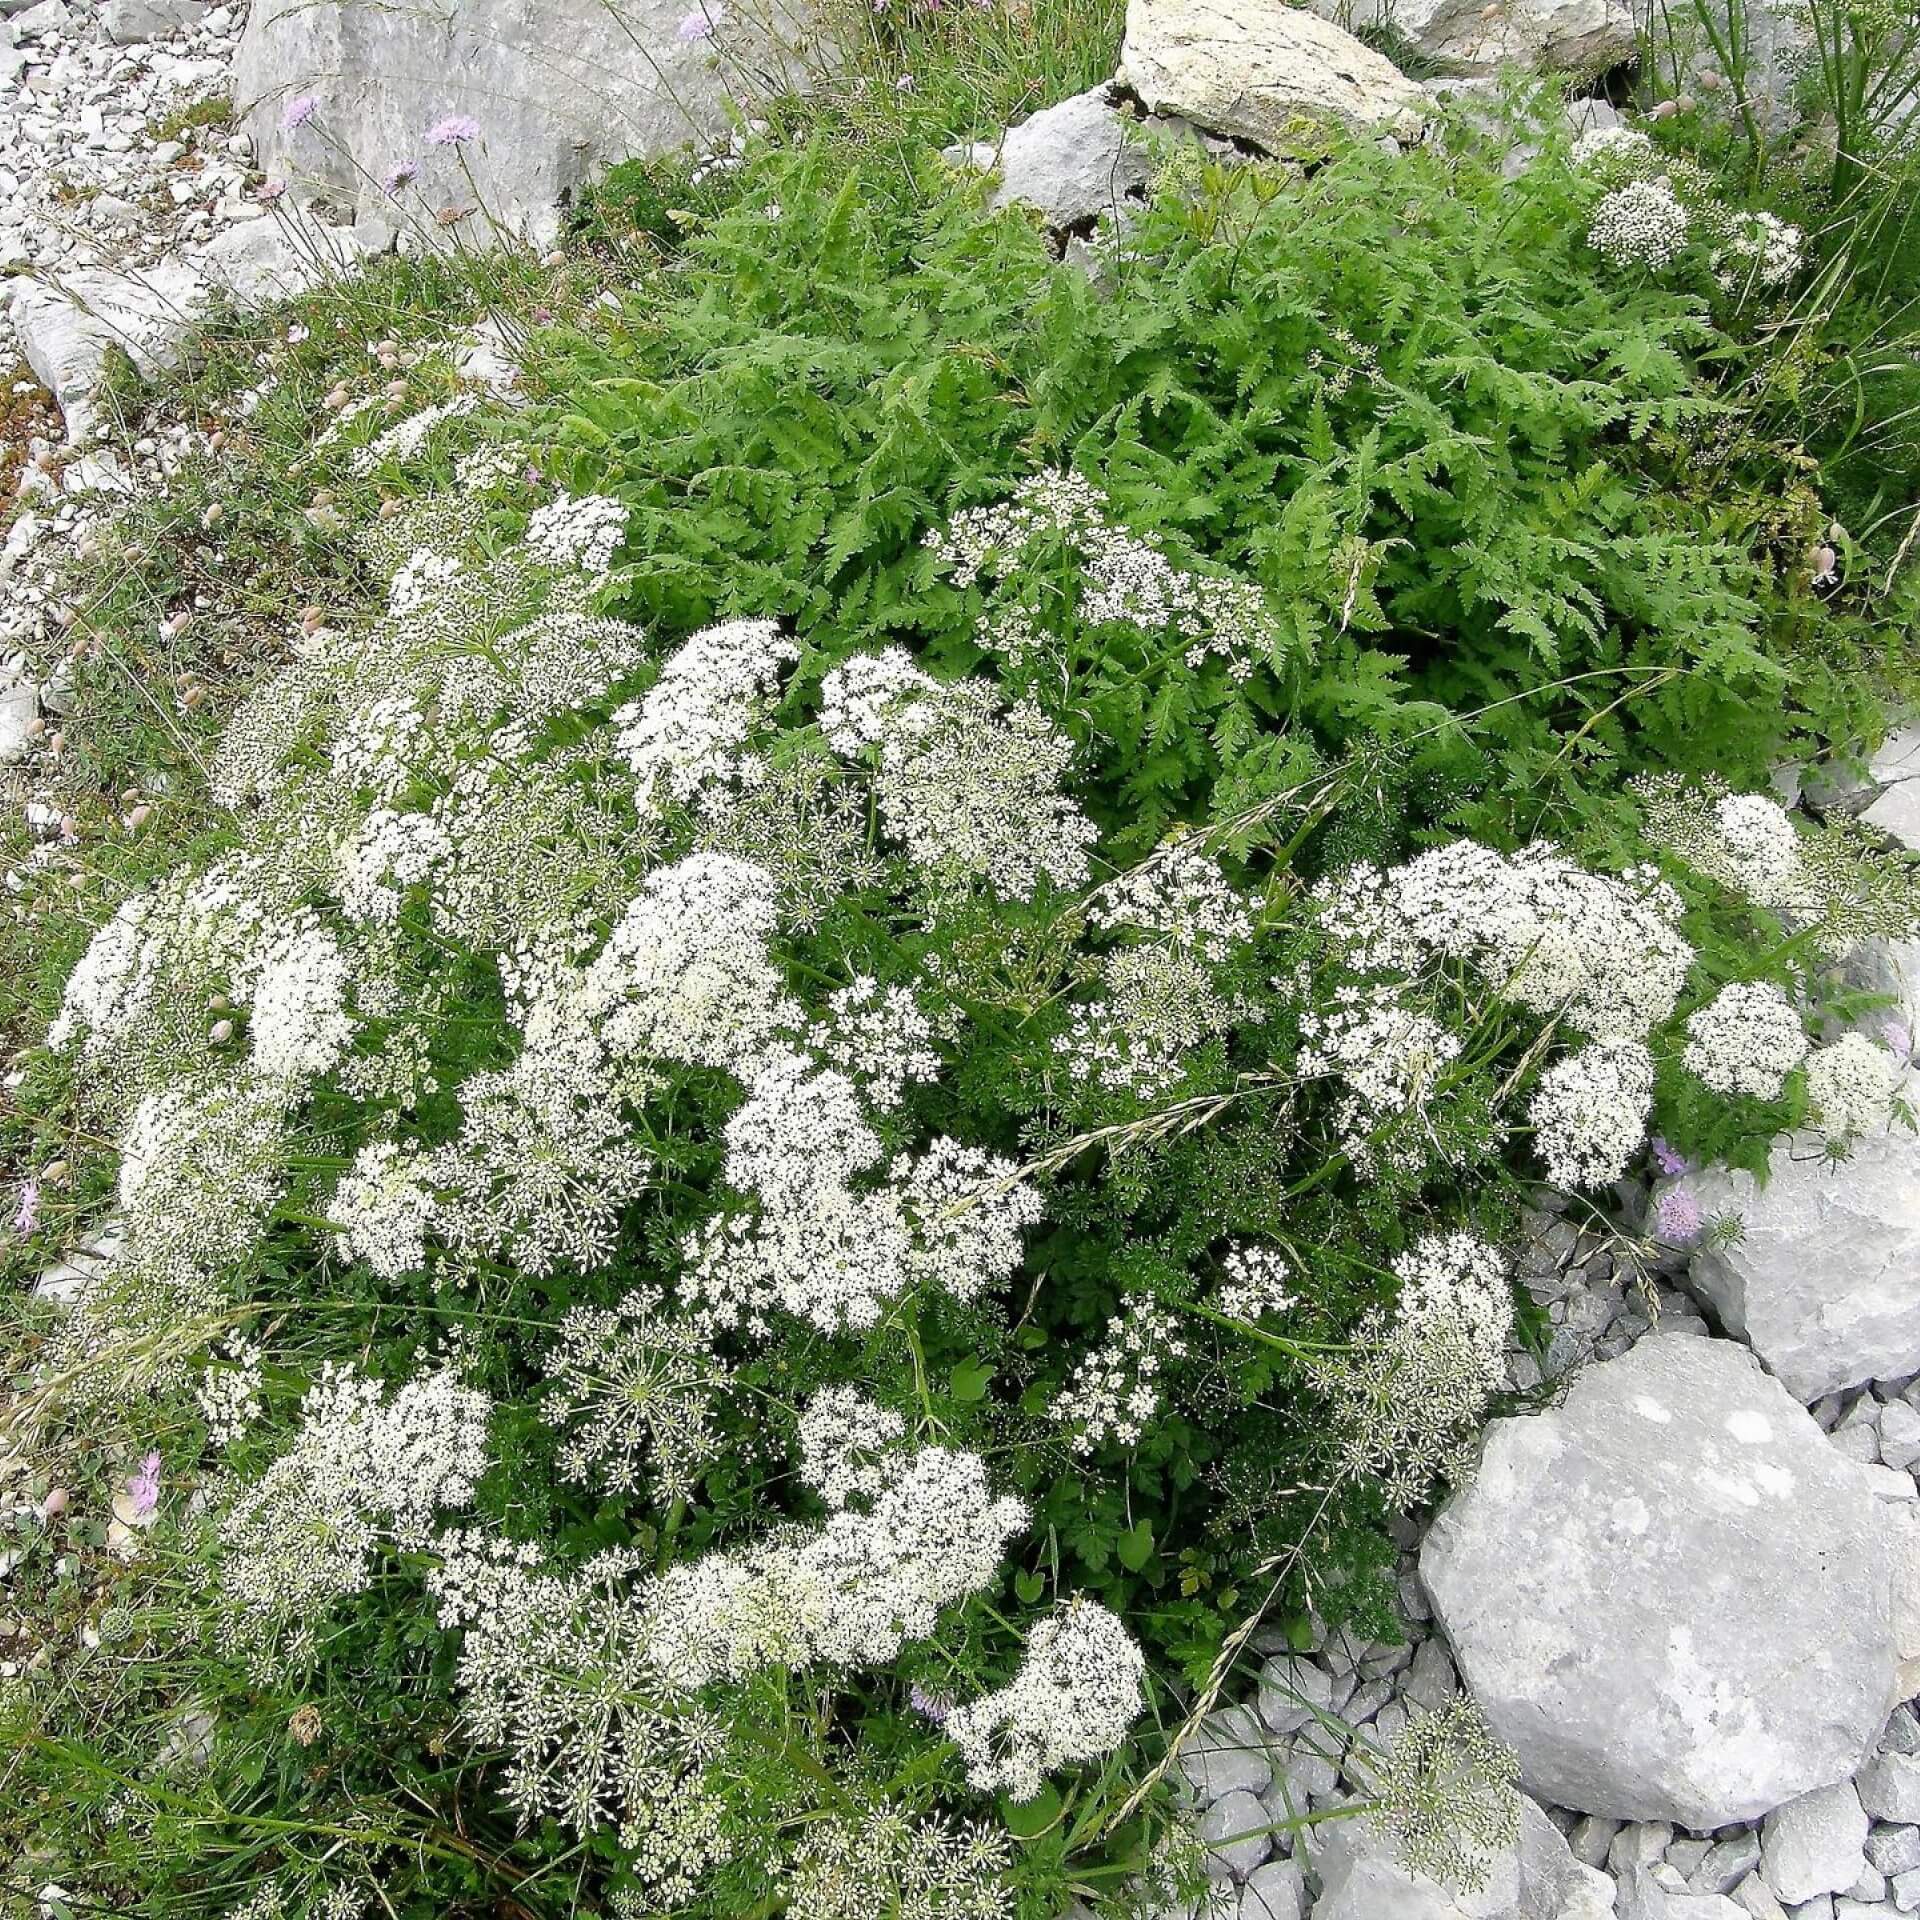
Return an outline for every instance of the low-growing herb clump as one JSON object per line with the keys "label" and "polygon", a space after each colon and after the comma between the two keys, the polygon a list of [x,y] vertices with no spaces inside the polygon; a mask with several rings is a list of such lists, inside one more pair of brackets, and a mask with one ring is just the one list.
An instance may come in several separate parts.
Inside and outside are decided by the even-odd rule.
{"label": "low-growing herb clump", "polygon": [[[1811,1124],[1836,1152],[1904,1114],[1894,1050],[1820,1018],[1845,953],[1915,922],[1916,877],[1861,827],[1790,814],[1764,788],[1779,756],[1866,730],[1901,673],[1905,585],[1855,589],[1810,468],[1710,373],[1790,265],[1781,236],[1625,143],[1550,151],[1514,181],[1466,130],[1434,152],[1338,151],[1305,176],[1170,151],[1157,201],[1083,273],[953,179],[844,178],[840,145],[746,154],[705,219],[627,181],[628,226],[652,237],[645,298],[539,323],[523,350],[535,403],[514,412],[467,388],[395,419],[345,388],[300,471],[332,483],[299,522],[367,601],[303,620],[295,658],[261,676],[206,753],[204,827],[160,873],[127,872],[13,1088],[67,1208],[55,1243],[28,1195],[15,1230],[38,1254],[76,1254],[65,1306],[36,1320],[14,1430],[35,1481],[14,1577],[74,1666],[16,1659],[3,1697],[27,1795],[61,1808],[41,1870],[148,1912],[460,1912],[990,1916],[1146,1907],[1200,1883],[1174,1782],[1180,1743],[1259,1620],[1394,1634],[1393,1519],[1462,1473],[1536,1318],[1511,1269],[1516,1216],[1542,1182],[1588,1219],[1648,1155],[1760,1163],[1782,1129]],[[1509,1768],[1464,1700],[1433,1712],[1371,1767],[1384,1818],[1416,1864],[1454,1872],[1510,1839]],[[1615,1241],[1628,1272],[1652,1242],[1726,1230],[1666,1207]],[[118,1486],[59,1555],[62,1475]]]}

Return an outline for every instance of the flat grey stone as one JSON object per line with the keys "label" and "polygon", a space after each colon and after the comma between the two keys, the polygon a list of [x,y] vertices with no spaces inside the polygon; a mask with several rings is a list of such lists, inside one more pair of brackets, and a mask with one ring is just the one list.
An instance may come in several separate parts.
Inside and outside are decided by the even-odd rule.
{"label": "flat grey stone", "polygon": [[1804,1134],[1775,1149],[1764,1187],[1744,1170],[1712,1169],[1688,1178],[1706,1215],[1734,1214],[1742,1221],[1742,1237],[1732,1246],[1702,1245],[1691,1258],[1688,1283],[1730,1332],[1745,1340],[1796,1396],[1807,1403],[1835,1390],[1920,1368],[1920,1226],[1920,1135],[1892,1129],[1863,1137],[1838,1166],[1823,1159],[1818,1138]]}
{"label": "flat grey stone", "polygon": [[1260,1668],[1257,1707],[1261,1722],[1275,1735],[1286,1735],[1315,1722],[1318,1712],[1326,1711],[1331,1705],[1333,1686],[1331,1675],[1306,1656],[1292,1654],[1269,1657]]}
{"label": "flat grey stone", "polygon": [[1313,1909],[1313,1920],[1606,1920],[1613,1912],[1613,1887],[1606,1877],[1575,1861],[1559,1831],[1532,1800],[1522,1798],[1520,1837],[1514,1846],[1493,1860],[1483,1885],[1468,1891],[1446,1887],[1404,1866],[1393,1839],[1365,1817],[1332,1821],[1319,1831],[1326,1836],[1316,1849],[1313,1861],[1322,1881],[1322,1896]]}
{"label": "flat grey stone", "polygon": [[1867,1859],[1874,1868],[1890,1878],[1920,1867],[1920,1825],[1880,1825],[1869,1833],[1865,1849]]}
{"label": "flat grey stone", "polygon": [[1740,1883],[1759,1867],[1761,1851],[1760,1835],[1755,1831],[1747,1830],[1715,1842],[1699,1865],[1689,1877],[1689,1884],[1693,1891],[1731,1894]]}
{"label": "flat grey stone", "polygon": [[[786,0],[745,9],[711,4],[711,18],[724,22],[724,57],[711,39],[680,35],[693,0],[538,0],[467,0],[445,7],[368,5],[362,0],[254,0],[236,55],[234,90],[262,172],[374,215],[399,211],[411,236],[432,245],[436,212],[448,206],[485,208],[459,231],[481,241],[495,226],[545,244],[557,232],[564,207],[595,174],[613,161],[724,147],[733,126],[739,73],[765,73],[775,85],[803,77],[790,51],[807,31],[808,15]],[[473,117],[478,135],[461,143],[429,144],[425,132],[456,113]],[[396,202],[382,192],[382,180],[406,163],[420,170]],[[317,103],[306,125],[285,126],[287,104],[305,97]]]}
{"label": "flat grey stone", "polygon": [[163,39],[201,24],[210,10],[209,0],[107,0],[99,15],[107,38],[117,46]]}
{"label": "flat grey stone", "polygon": [[1071,228],[1104,213],[1118,218],[1128,205],[1143,198],[1151,170],[1150,154],[1140,126],[1109,102],[1109,88],[1101,86],[1041,111],[1004,134],[997,149],[985,148],[999,179],[989,203],[997,208],[1020,203],[1040,211],[1048,227]]}
{"label": "flat grey stone", "polygon": [[1182,1745],[1176,1759],[1177,1768],[1202,1802],[1211,1802],[1235,1791],[1262,1792],[1270,1785],[1272,1776],[1259,1725],[1248,1708],[1234,1706],[1206,1716]]}
{"label": "flat grey stone", "polygon": [[1904,1824],[1920,1823],[1920,1756],[1897,1752],[1880,1752],[1858,1774],[1856,1784],[1862,1805],[1873,1819]]}
{"label": "flat grey stone", "polygon": [[1527,1789],[1561,1805],[1618,1818],[1665,1819],[1700,1832],[1759,1817],[1792,1798],[1851,1776],[1869,1754],[1896,1696],[1891,1557],[1881,1518],[1856,1466],[1839,1457],[1799,1404],[1732,1341],[1650,1341],[1577,1377],[1562,1407],[1492,1424],[1478,1472],[1437,1517],[1422,1551],[1422,1574],[1472,1695],[1518,1757]]}
{"label": "flat grey stone", "polygon": [[1301,122],[1339,123],[1354,129],[1417,136],[1431,113],[1425,89],[1337,25],[1279,0],[1131,0],[1121,58],[1121,76],[1152,112],[1175,114],[1211,132],[1248,139],[1275,152],[1298,138]]}
{"label": "flat grey stone", "polygon": [[1243,1789],[1225,1795],[1207,1807],[1196,1826],[1197,1837],[1207,1850],[1205,1869],[1210,1878],[1241,1882],[1272,1853],[1272,1838],[1264,1830],[1269,1819],[1259,1799]]}
{"label": "flat grey stone", "polygon": [[1870,1822],[1851,1781],[1843,1781],[1796,1798],[1767,1816],[1762,1828],[1762,1875],[1785,1905],[1797,1905],[1825,1893],[1838,1894],[1852,1887],[1866,1865],[1865,1846]]}
{"label": "flat grey stone", "polygon": [[1235,1920],[1303,1920],[1306,1904],[1303,1869],[1296,1860],[1271,1860],[1254,1870],[1241,1890]]}

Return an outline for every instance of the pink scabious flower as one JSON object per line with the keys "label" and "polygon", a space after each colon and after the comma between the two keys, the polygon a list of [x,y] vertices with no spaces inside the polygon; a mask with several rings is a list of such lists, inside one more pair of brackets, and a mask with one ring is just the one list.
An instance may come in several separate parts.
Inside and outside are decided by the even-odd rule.
{"label": "pink scabious flower", "polygon": [[944,1696],[925,1692],[917,1682],[910,1685],[909,1705],[935,1726],[944,1725],[952,1710],[952,1701]]}
{"label": "pink scabious flower", "polygon": [[451,113],[426,131],[424,138],[428,144],[438,146],[456,145],[479,138],[480,125],[471,115]]}
{"label": "pink scabious flower", "polygon": [[1669,1244],[1682,1245],[1694,1240],[1705,1221],[1698,1197],[1683,1187],[1672,1188],[1662,1196],[1656,1209],[1655,1226],[1658,1237]]}
{"label": "pink scabious flower", "polygon": [[382,190],[390,197],[396,196],[400,190],[416,178],[419,170],[419,162],[409,159],[398,164],[388,172],[382,181]]}
{"label": "pink scabious flower", "polygon": [[150,1517],[156,1510],[159,1498],[161,1457],[158,1451],[150,1451],[145,1456],[137,1473],[129,1477],[126,1483],[132,1513],[137,1520]]}
{"label": "pink scabious flower", "polygon": [[300,95],[288,101],[283,111],[282,124],[283,131],[294,131],[308,123],[317,111],[319,103],[316,97],[311,95]]}
{"label": "pink scabious flower", "polygon": [[1897,1019],[1888,1019],[1882,1025],[1882,1038],[1886,1046],[1902,1061],[1910,1060],[1913,1052],[1913,1039],[1909,1026]]}
{"label": "pink scabious flower", "polygon": [[693,43],[711,38],[724,18],[724,11],[715,0],[711,0],[711,4],[704,4],[695,8],[683,17],[676,30],[676,36],[682,43]]}
{"label": "pink scabious flower", "polygon": [[262,203],[271,204],[281,199],[287,191],[287,182],[280,180],[265,180],[255,191],[255,198]]}
{"label": "pink scabious flower", "polygon": [[1661,1174],[1668,1177],[1678,1176],[1689,1170],[1691,1163],[1660,1135],[1654,1135],[1649,1143],[1651,1155],[1655,1165]]}
{"label": "pink scabious flower", "polygon": [[32,1232],[37,1224],[40,1194],[40,1184],[37,1178],[30,1178],[23,1185],[14,1223],[15,1231],[24,1234]]}

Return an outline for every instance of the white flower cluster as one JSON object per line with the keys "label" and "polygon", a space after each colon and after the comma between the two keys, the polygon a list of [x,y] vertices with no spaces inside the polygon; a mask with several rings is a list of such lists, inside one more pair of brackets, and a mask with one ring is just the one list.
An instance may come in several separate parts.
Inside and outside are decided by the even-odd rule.
{"label": "white flower cluster", "polygon": [[792,1920],[872,1920],[882,1915],[901,1920],[1006,1920],[1010,1895],[1005,1879],[1013,1855],[1009,1835],[997,1824],[954,1825],[936,1815],[909,1819],[896,1802],[884,1801],[857,1817],[829,1811],[808,1820],[780,1881],[784,1913]]}
{"label": "white flower cluster", "polygon": [[606,1045],[616,1053],[746,1073],[778,1035],[805,1025],[800,1009],[788,996],[769,950],[776,923],[773,883],[766,871],[723,853],[695,853],[651,873],[585,975],[585,1002]]}
{"label": "white flower cluster", "polygon": [[1677,259],[1686,250],[1692,222],[1687,208],[1664,178],[1633,180],[1604,194],[1593,210],[1587,236],[1589,245],[1615,267],[1638,267],[1657,272]]}
{"label": "white flower cluster", "polygon": [[615,1309],[573,1308],[561,1320],[558,1339],[542,1365],[552,1388],[541,1408],[545,1421],[570,1432],[557,1457],[561,1472],[596,1491],[650,1494],[659,1506],[690,1497],[719,1446],[710,1415],[731,1377],[698,1330],[669,1312],[658,1290],[643,1286],[633,1289]]}
{"label": "white flower cluster", "polygon": [[1857,821],[1830,816],[1818,827],[1796,822],[1779,804],[1765,795],[1729,793],[1721,782],[1669,775],[1636,780],[1633,787],[1644,808],[1648,835],[1696,871],[1763,908],[1792,916],[1797,931],[1813,936],[1826,954],[1843,955],[1868,938],[1907,939],[1920,917],[1920,884],[1909,863],[1880,847]]}
{"label": "white flower cluster", "polygon": [[1392,1263],[1399,1286],[1398,1326],[1419,1341],[1456,1341],[1476,1359],[1489,1392],[1503,1381],[1504,1355],[1514,1324],[1513,1303],[1504,1261],[1498,1250],[1468,1232],[1425,1234]]}
{"label": "white flower cluster", "polygon": [[1401,1296],[1392,1316],[1369,1315],[1350,1350],[1318,1355],[1309,1371],[1334,1406],[1334,1433],[1343,1469],[1375,1475],[1395,1502],[1418,1500],[1437,1474],[1458,1474],[1470,1460],[1489,1399],[1505,1381],[1504,1354],[1513,1328],[1513,1301],[1499,1253],[1469,1233],[1426,1234],[1392,1263]]}
{"label": "white flower cluster", "polygon": [[1229,1248],[1223,1260],[1225,1275],[1211,1302],[1217,1313],[1253,1324],[1266,1315],[1280,1316],[1299,1305],[1291,1266],[1277,1250],[1267,1247],[1235,1245]]}
{"label": "white flower cluster", "polygon": [[219,1519],[221,1589],[235,1643],[264,1651],[291,1625],[307,1634],[336,1600],[365,1589],[384,1546],[424,1547],[437,1511],[469,1505],[487,1463],[488,1400],[444,1371],[408,1380],[387,1396],[380,1383],[329,1363],[302,1402],[300,1431],[291,1447],[257,1482],[237,1489]]}
{"label": "white flower cluster", "polygon": [[456,1674],[463,1721],[480,1742],[507,1752],[503,1797],[523,1818],[560,1820],[584,1835],[612,1825],[633,1871],[668,1911],[692,1899],[703,1875],[731,1853],[722,1800],[707,1786],[707,1768],[725,1751],[726,1733],[716,1718],[693,1702],[664,1696],[642,1642],[642,1611],[624,1587],[636,1570],[633,1554],[611,1552],[573,1576],[546,1571],[536,1550],[461,1529],[435,1541],[442,1563],[428,1578],[442,1627],[464,1632]]}
{"label": "white flower cluster", "polygon": [[1103,1343],[1081,1360],[1052,1408],[1054,1418],[1069,1429],[1069,1444],[1075,1453],[1087,1454],[1104,1444],[1131,1445],[1140,1439],[1162,1405],[1167,1364],[1185,1357],[1189,1349],[1174,1311],[1151,1300],[1140,1300],[1110,1319]]}
{"label": "white flower cluster", "polygon": [[649,1658],[666,1685],[687,1691],[775,1666],[872,1665],[891,1659],[906,1642],[930,1637],[942,1610],[995,1581],[1007,1542],[1029,1519],[1021,1501],[992,1495],[984,1461],[977,1455],[930,1446],[896,1462],[865,1512],[849,1506],[832,1513],[822,1527],[707,1556],[672,1567],[649,1595],[644,1638]]}
{"label": "white flower cluster", "polygon": [[1805,262],[1805,235],[1769,212],[1748,213],[1731,207],[1715,194],[1711,180],[1694,161],[1664,153],[1644,131],[1624,126],[1589,131],[1574,145],[1574,164],[1604,191],[1593,212],[1588,242],[1613,264],[1657,271],[1673,263],[1693,239],[1711,245],[1707,266],[1724,291],[1772,290],[1792,280]]}
{"label": "white flower cluster", "polygon": [[264,1353],[259,1345],[240,1334],[223,1342],[212,1352],[195,1385],[195,1400],[208,1429],[209,1443],[218,1448],[229,1447],[244,1437],[261,1414]]}
{"label": "white flower cluster", "polygon": [[1165,842],[1152,856],[1098,889],[1089,903],[1088,920],[1102,931],[1133,929],[1160,936],[1219,965],[1253,936],[1253,922],[1246,903],[1215,861],[1182,838]]}
{"label": "white flower cluster", "polygon": [[452,853],[452,844],[444,828],[432,814],[376,808],[367,813],[352,838],[341,846],[334,878],[342,910],[351,920],[368,925],[392,925],[398,918],[405,894],[427,882]]}
{"label": "white flower cluster", "polygon": [[644,817],[669,802],[705,815],[723,810],[736,789],[757,785],[765,776],[765,763],[746,748],[767,717],[787,667],[798,658],[798,649],[771,620],[738,620],[698,631],[667,659],[652,690],[615,714],[619,748],[637,777],[636,802]]}
{"label": "white flower cluster", "polygon": [[919,671],[899,648],[847,660],[827,675],[822,691],[821,727],[836,750],[850,757],[877,755],[876,798],[886,831],[939,890],[959,889],[981,880],[1002,899],[1031,899],[1044,878],[1064,889],[1084,884],[1096,828],[1059,789],[1072,758],[1072,744],[1030,703],[1004,711],[997,692],[980,680],[944,684]]}
{"label": "white flower cluster", "polygon": [[727,1181],[759,1203],[755,1216],[716,1218],[687,1242],[689,1291],[712,1324],[764,1331],[774,1307],[831,1331],[875,1325],[884,1303],[913,1285],[936,1286],[966,1301],[1009,1276],[1021,1256],[1020,1233],[1039,1218],[1039,1202],[1008,1160],[941,1138],[918,1159],[896,1157],[884,1186],[858,1188],[855,1177],[878,1169],[886,1155],[850,1079],[789,1048],[769,1054],[750,1080],[748,1099],[727,1124]]}
{"label": "white flower cluster", "polygon": [[1721,989],[1714,999],[1687,1017],[1683,1064],[1710,1090],[1724,1095],[1771,1099],[1780,1095],[1787,1077],[1807,1056],[1808,1042],[1801,1018],[1780,988],[1768,982],[1735,982]]}
{"label": "white flower cluster", "polygon": [[1123,1742],[1143,1706],[1144,1655],[1118,1618],[1105,1607],[1078,1595],[1032,1629],[1022,1666],[1008,1687],[952,1710],[945,1728],[966,1763],[970,1785],[983,1792],[1004,1792],[1016,1801],[1029,1801],[1039,1794],[1047,1772],[1108,1754]]}
{"label": "white flower cluster", "polygon": [[1645,1138],[1654,1085],[1653,1058],[1643,1043],[1633,1040],[1598,1041],[1555,1062],[1541,1075],[1527,1111],[1535,1132],[1535,1146],[1546,1166],[1549,1181],[1563,1188],[1592,1190],[1606,1187],[1622,1176]]}
{"label": "white flower cluster", "polygon": [[624,536],[630,511],[624,503],[606,496],[560,496],[530,515],[525,535],[526,550],[537,563],[558,569],[571,568],[595,578],[606,575]]}
{"label": "white flower cluster", "polygon": [[887,1454],[906,1434],[905,1420],[896,1410],[884,1408],[854,1387],[834,1384],[816,1392],[797,1422],[800,1453],[799,1477],[831,1508],[844,1508],[853,1498],[872,1498],[883,1489],[894,1467]]}
{"label": "white flower cluster", "polygon": [[[995,506],[962,510],[944,529],[931,530],[924,542],[964,589],[986,578],[1017,585],[1023,571],[1055,551],[1072,559],[1079,574],[1079,616],[1091,626],[1125,626],[1149,635],[1171,632],[1185,639],[1187,663],[1197,667],[1210,655],[1224,658],[1234,679],[1245,680],[1272,651],[1276,628],[1262,591],[1252,582],[1197,573],[1170,560],[1155,535],[1138,535],[1115,521],[1105,492],[1078,473],[1035,474],[1020,482],[1011,500]],[[981,645],[1019,657],[1035,643],[1033,621],[1019,606],[989,610],[978,624]]]}
{"label": "white flower cluster", "polygon": [[827,1018],[810,1029],[809,1044],[831,1064],[855,1079],[869,1105],[884,1113],[900,1106],[908,1085],[931,1083],[939,1074],[940,1062],[931,1045],[935,1028],[907,986],[883,986],[874,976],[863,974],[829,996]]}
{"label": "white flower cluster", "polygon": [[1361,1172],[1373,1171],[1383,1158],[1417,1160],[1422,1141],[1402,1135],[1401,1122],[1421,1115],[1462,1048],[1459,1036],[1431,1014],[1409,1004],[1404,987],[1377,982],[1364,985],[1344,984],[1335,989],[1334,1003],[1325,1011],[1309,1010],[1301,1021],[1302,1047],[1295,1066],[1303,1078],[1331,1077],[1342,1081],[1344,1091],[1334,1114],[1343,1150]]}
{"label": "white flower cluster", "polygon": [[1363,863],[1316,889],[1327,930],[1356,972],[1418,975],[1436,958],[1470,964],[1498,996],[1537,1013],[1556,1015],[1595,1039],[1641,1038],[1672,1013],[1693,960],[1692,951],[1675,928],[1683,907],[1672,889],[1653,875],[1636,872],[1617,878],[1587,871],[1543,841],[1510,856],[1467,840],[1428,851],[1387,873]]}
{"label": "white flower cluster", "polygon": [[1843,1144],[1885,1127],[1900,1099],[1904,1076],[1899,1062],[1891,1051],[1859,1033],[1849,1033],[1832,1043],[1814,1050],[1806,1060],[1807,1095],[1811,1116],[1830,1143]]}

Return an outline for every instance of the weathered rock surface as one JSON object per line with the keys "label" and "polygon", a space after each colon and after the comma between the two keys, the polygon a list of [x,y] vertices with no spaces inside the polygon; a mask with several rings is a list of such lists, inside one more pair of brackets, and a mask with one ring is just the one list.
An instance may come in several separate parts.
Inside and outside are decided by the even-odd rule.
{"label": "weathered rock surface", "polygon": [[990,204],[996,208],[1021,203],[1039,210],[1049,228],[1071,228],[1104,213],[1117,216],[1130,201],[1143,198],[1150,173],[1150,155],[1142,124],[1117,108],[1104,85],[1043,110],[1005,133],[997,147],[984,143],[948,150],[948,157],[998,174]]}
{"label": "weathered rock surface", "polygon": [[108,0],[101,10],[102,24],[108,38],[116,45],[129,45],[165,38],[177,32],[188,31],[201,23],[211,6],[211,0]]}
{"label": "weathered rock surface", "polygon": [[9,316],[29,365],[58,402],[72,442],[87,441],[98,423],[98,398],[112,351],[121,350],[148,379],[174,366],[195,318],[216,293],[248,306],[286,297],[347,269],[363,252],[351,229],[328,228],[309,217],[290,211],[231,227],[206,244],[145,268],[124,272],[88,267],[48,282],[25,277],[13,280]]}
{"label": "weathered rock surface", "polygon": [[1896,1696],[1889,1545],[1862,1471],[1835,1451],[1812,1419],[1732,1341],[1651,1339],[1577,1377],[1561,1408],[1492,1425],[1478,1474],[1439,1515],[1422,1549],[1421,1572],[1470,1690],[1519,1759],[1525,1785],[1543,1798],[1580,1811],[1708,1829],[1761,1816],[1795,1797],[1850,1777],[1868,1755]]}
{"label": "weathered rock surface", "polygon": [[1635,57],[1637,46],[1633,10],[1621,0],[1513,0],[1495,9],[1474,0],[1312,0],[1317,12],[1350,28],[1388,25],[1428,58],[1468,70],[1491,72],[1505,66],[1593,75]]}
{"label": "weathered rock surface", "polygon": [[1822,1895],[1847,1891],[1866,1867],[1865,1848],[1870,1823],[1851,1781],[1843,1781],[1801,1796],[1768,1815],[1762,1830],[1762,1875],[1781,1902],[1794,1906]]}
{"label": "weathered rock surface", "polygon": [[1744,1231],[1734,1246],[1702,1246],[1691,1261],[1688,1285],[1801,1400],[1808,1402],[1837,1389],[1920,1371],[1920,1136],[1898,1127],[1860,1140],[1844,1164],[1829,1164],[1811,1134],[1776,1148],[1765,1186],[1743,1171],[1711,1168],[1687,1181],[1707,1217],[1737,1214]]}
{"label": "weathered rock surface", "polygon": [[1575,1861],[1561,1833],[1531,1800],[1522,1799],[1520,1836],[1516,1845],[1494,1861],[1484,1883],[1471,1891],[1449,1888],[1403,1865],[1393,1840],[1364,1818],[1338,1820],[1322,1830],[1329,1835],[1315,1857],[1323,1888],[1313,1920],[1603,1920],[1614,1911],[1613,1884],[1603,1875]]}
{"label": "weathered rock surface", "polygon": [[1280,0],[1129,0],[1120,76],[1152,110],[1182,117],[1214,132],[1243,138],[1279,152],[1306,126],[1330,121],[1403,137],[1415,137],[1428,117],[1429,99],[1420,85],[1331,21]]}
{"label": "weathered rock surface", "polygon": [[[371,0],[255,0],[236,58],[236,93],[263,168],[271,175],[374,212],[392,210],[381,184],[399,168],[418,167],[412,194],[427,231],[440,208],[474,206],[508,229],[546,240],[557,228],[560,212],[595,172],[618,159],[655,155],[723,138],[729,126],[729,82],[739,94],[759,75],[788,67],[802,0],[772,0],[766,7],[706,9],[721,30],[704,36],[684,0],[469,0],[450,7],[386,6]],[[463,144],[428,145],[425,132],[453,115],[471,116],[479,133]],[[309,119],[289,129],[289,103],[314,101]]]}

